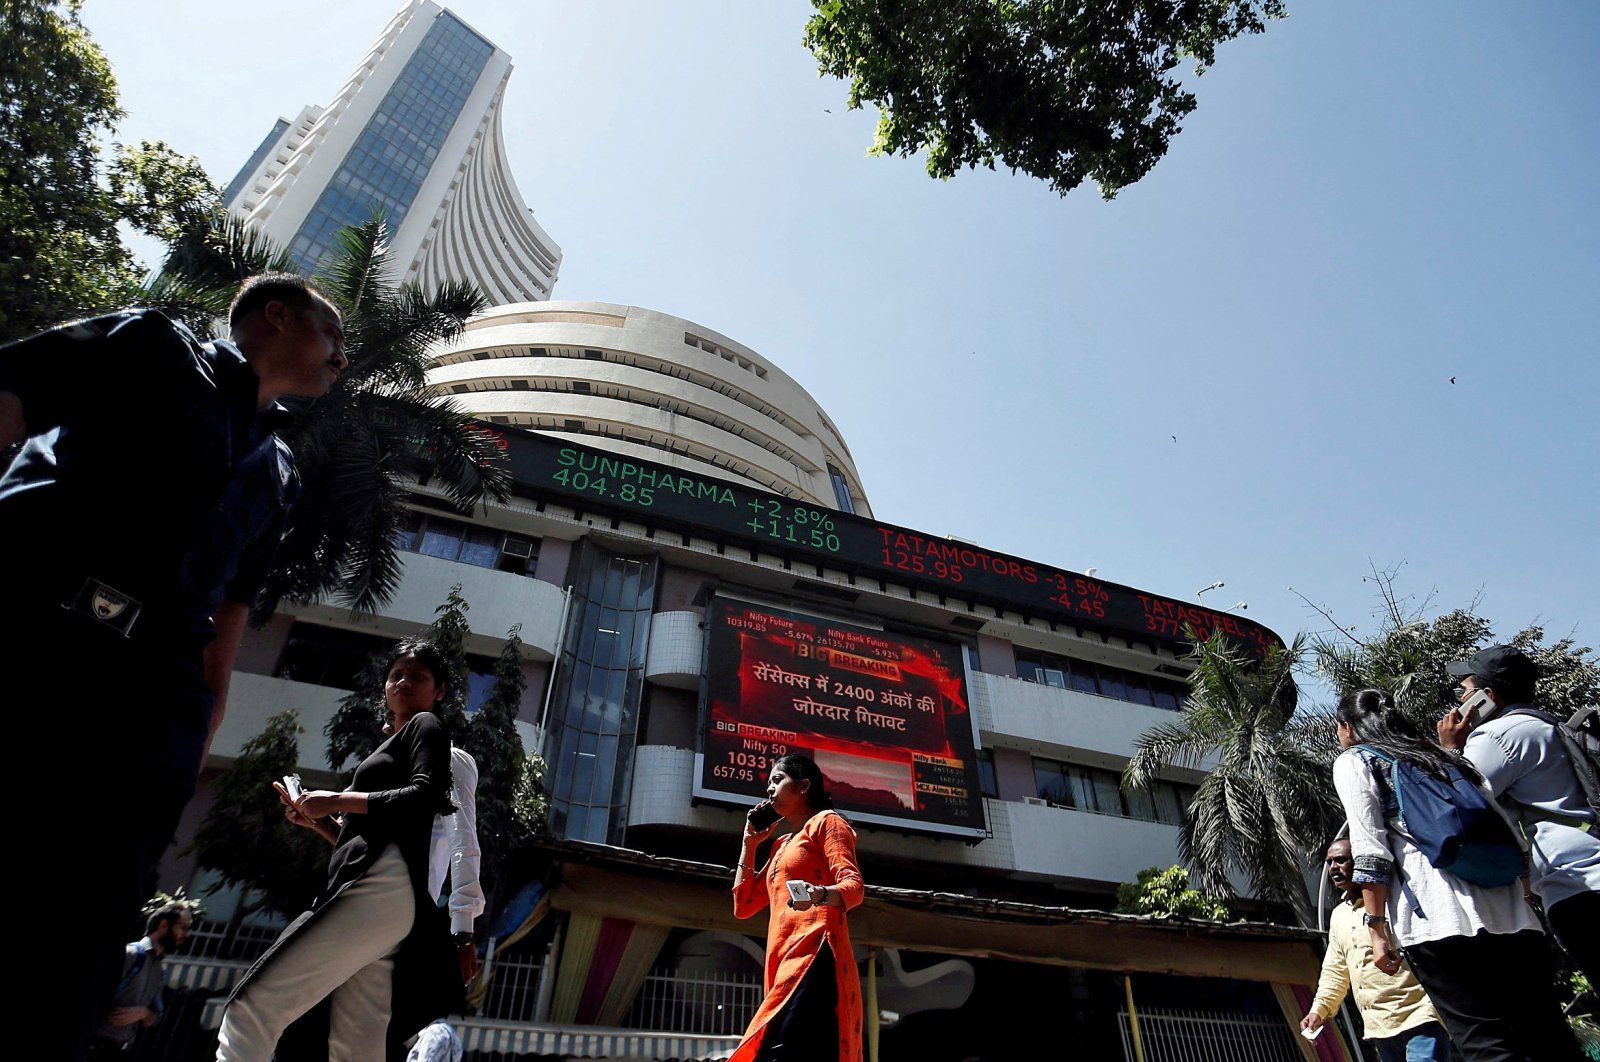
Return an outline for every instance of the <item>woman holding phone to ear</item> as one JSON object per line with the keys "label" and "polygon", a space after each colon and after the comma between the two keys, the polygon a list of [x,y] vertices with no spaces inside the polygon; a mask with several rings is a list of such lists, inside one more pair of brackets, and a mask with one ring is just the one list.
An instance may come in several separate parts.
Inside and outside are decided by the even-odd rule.
{"label": "woman holding phone to ear", "polygon": [[[856,863],[855,830],[834,810],[818,766],[808,757],[792,755],[780,758],[772,767],[765,802],[752,809],[745,825],[733,890],[735,916],[744,919],[770,908],[764,977],[765,997],[729,1062],[861,1062],[862,1003],[860,985],[845,914],[864,900],[864,884]],[[763,868],[753,863],[759,844],[784,830]]]}

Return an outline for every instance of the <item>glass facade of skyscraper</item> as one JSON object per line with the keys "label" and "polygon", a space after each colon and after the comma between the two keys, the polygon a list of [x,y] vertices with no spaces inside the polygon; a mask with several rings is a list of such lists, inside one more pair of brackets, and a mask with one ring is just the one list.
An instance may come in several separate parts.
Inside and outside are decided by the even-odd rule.
{"label": "glass facade of skyscraper", "polygon": [[657,570],[655,558],[621,556],[587,543],[582,546],[550,708],[546,747],[550,754],[544,784],[550,797],[550,826],[558,837],[612,844],[623,843]]}
{"label": "glass facade of skyscraper", "polygon": [[401,224],[495,48],[446,10],[440,13],[315,204],[290,245],[289,251],[307,270],[314,269],[329,251],[335,234],[342,226],[362,223],[380,208],[393,231]]}

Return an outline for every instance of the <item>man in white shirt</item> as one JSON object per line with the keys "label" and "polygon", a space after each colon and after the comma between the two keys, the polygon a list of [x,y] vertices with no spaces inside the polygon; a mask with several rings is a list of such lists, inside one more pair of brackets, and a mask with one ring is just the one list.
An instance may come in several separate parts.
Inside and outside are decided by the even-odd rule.
{"label": "man in white shirt", "polygon": [[474,758],[459,747],[451,745],[452,800],[457,809],[453,814],[435,817],[429,857],[429,895],[438,897],[448,876],[451,886],[448,908],[464,985],[470,984],[477,974],[479,964],[473,930],[475,920],[484,910],[486,901],[480,882],[481,851],[477,835],[475,794],[479,775]]}
{"label": "man in white shirt", "polygon": [[[1528,656],[1510,645],[1495,645],[1447,666],[1447,673],[1460,682],[1456,693],[1462,705],[1446,713],[1437,726],[1440,745],[1460,751],[1476,768],[1529,841],[1533,873],[1529,884],[1542,902],[1550,927],[1574,964],[1592,980],[1600,977],[1600,822],[1587,800],[1568,751],[1556,731],[1555,719],[1534,706],[1537,667]],[[1474,709],[1469,704],[1482,691],[1488,702]]]}

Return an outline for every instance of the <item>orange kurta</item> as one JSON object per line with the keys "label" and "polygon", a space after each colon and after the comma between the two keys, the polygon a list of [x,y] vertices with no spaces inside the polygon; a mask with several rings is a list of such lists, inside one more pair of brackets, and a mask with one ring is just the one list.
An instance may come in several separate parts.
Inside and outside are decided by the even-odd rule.
{"label": "orange kurta", "polygon": [[[763,870],[745,878],[734,887],[734,913],[737,918],[749,918],[765,908],[771,908],[765,958],[764,999],[729,1062],[746,1062],[757,1057],[767,1023],[784,1009],[826,941],[833,955],[837,990],[838,1062],[862,1062],[862,996],[845,914],[864,900],[864,885],[857,865],[854,829],[834,811],[826,810],[813,815],[800,830],[779,840]],[[788,907],[787,881],[794,879],[835,888],[844,906],[816,905],[802,912]]]}

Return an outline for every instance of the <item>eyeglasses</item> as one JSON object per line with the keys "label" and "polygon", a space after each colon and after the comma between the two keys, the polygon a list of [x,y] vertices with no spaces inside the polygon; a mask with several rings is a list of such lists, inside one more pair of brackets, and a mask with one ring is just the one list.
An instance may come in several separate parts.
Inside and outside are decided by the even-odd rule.
{"label": "eyeglasses", "polygon": [[1463,685],[1456,685],[1453,689],[1455,699],[1458,703],[1464,701],[1469,697],[1485,688],[1480,686],[1470,688]]}

